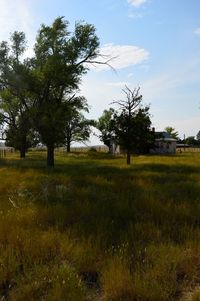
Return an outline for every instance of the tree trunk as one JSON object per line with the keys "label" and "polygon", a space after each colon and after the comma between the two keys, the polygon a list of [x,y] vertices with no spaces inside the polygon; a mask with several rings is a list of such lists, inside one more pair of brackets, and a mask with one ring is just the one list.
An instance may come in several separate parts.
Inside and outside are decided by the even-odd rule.
{"label": "tree trunk", "polygon": [[20,151],[20,158],[25,158],[26,152],[26,150],[24,146],[21,146]]}
{"label": "tree trunk", "polygon": [[131,161],[131,155],[129,150],[127,150],[127,165],[130,165]]}
{"label": "tree trunk", "polygon": [[111,154],[112,154],[112,147],[110,145],[109,148],[108,153]]}
{"label": "tree trunk", "polygon": [[69,153],[71,150],[71,146],[70,141],[67,141],[67,152]]}
{"label": "tree trunk", "polygon": [[22,138],[20,149],[20,158],[25,158],[26,152],[26,136]]}
{"label": "tree trunk", "polygon": [[47,166],[50,167],[54,167],[54,146],[50,145],[52,146],[47,146]]}

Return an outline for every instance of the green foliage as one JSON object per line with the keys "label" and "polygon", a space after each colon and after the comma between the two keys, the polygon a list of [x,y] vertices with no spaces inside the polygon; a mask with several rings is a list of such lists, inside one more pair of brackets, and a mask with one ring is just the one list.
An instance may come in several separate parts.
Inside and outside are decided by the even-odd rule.
{"label": "green foliage", "polygon": [[91,126],[95,123],[91,120],[89,120],[85,118],[81,111],[89,112],[88,107],[88,106],[86,101],[84,97],[74,97],[68,101],[68,111],[66,119],[65,134],[66,139],[67,151],[70,152],[71,143],[74,142],[83,142],[88,140],[90,136],[91,130]]}
{"label": "green foliage", "polygon": [[171,137],[171,138],[179,140],[177,139],[179,139],[179,135],[177,131],[175,131],[175,128],[169,126],[165,128],[165,130]]}
{"label": "green foliage", "polygon": [[115,126],[115,119],[114,121],[115,110],[112,108],[108,109],[110,110],[104,110],[102,115],[98,120],[95,125],[96,127],[101,133],[99,137],[102,142],[109,148],[109,153],[110,151],[110,150],[112,142],[116,140],[114,132]]}
{"label": "green foliage", "polygon": [[78,90],[82,75],[88,71],[90,63],[94,62],[99,54],[99,41],[96,35],[94,26],[86,23],[76,23],[74,32],[69,32],[69,22],[62,17],[56,18],[51,26],[42,25],[39,30],[34,48],[34,56],[25,60],[21,60],[26,48],[26,41],[24,32],[14,32],[11,37],[11,45],[3,41],[0,46],[0,91],[1,95],[0,112],[0,123],[6,124],[7,144],[11,145],[21,150],[21,156],[25,157],[25,152],[30,143],[29,138],[33,136],[33,133],[38,133],[42,143],[46,145],[48,150],[47,162],[48,166],[54,166],[54,147],[65,143],[66,139],[69,147],[72,141],[83,141],[89,138],[91,121],[85,119],[81,111],[83,110],[87,111],[88,108],[85,100],[74,96]]}
{"label": "green foliage", "polygon": [[199,131],[196,136],[196,138],[198,141],[199,143],[200,141],[200,131]]}
{"label": "green foliage", "polygon": [[127,152],[127,163],[130,164],[130,155],[132,152],[143,153],[148,153],[149,149],[153,146],[154,139],[152,131],[150,129],[151,123],[148,105],[144,108],[140,106],[142,98],[142,95],[139,95],[139,89],[132,91],[127,87],[123,91],[126,96],[126,100],[114,101],[115,104],[119,105],[119,112],[118,112],[112,108],[108,110],[104,110],[103,114],[96,123],[96,127],[98,128],[101,133],[99,137],[109,148],[109,152],[111,152],[112,143],[119,144],[121,148]]}
{"label": "green foliage", "polygon": [[136,151],[144,153],[147,152],[150,147],[153,143],[154,138],[150,128],[151,124],[150,116],[149,111],[149,107],[147,106],[143,108],[141,105],[142,95],[139,93],[140,89],[134,89],[132,92],[127,86],[123,91],[126,96],[126,100],[115,101],[121,111],[119,114],[115,114],[115,134],[120,145],[127,153],[127,164],[130,164],[130,154]]}
{"label": "green foliage", "polygon": [[128,149],[132,152],[141,153],[148,153],[150,147],[152,147],[154,139],[153,134],[150,128],[151,122],[149,112],[149,107],[140,108],[132,114],[130,119],[124,110],[119,116],[116,116],[116,129],[115,131],[118,138],[119,143],[124,149]]}
{"label": "green foliage", "polygon": [[9,46],[7,42],[1,42],[0,47],[0,114],[1,124],[3,124],[4,132],[6,135],[6,140],[7,144],[21,151],[21,157],[24,157],[26,149],[30,146],[30,141],[28,137],[31,129],[31,122],[29,109],[30,105],[30,99],[28,99],[27,82],[29,71],[26,61],[21,60],[26,48],[25,34],[22,32],[15,32],[11,35],[10,44]]}
{"label": "green foliage", "polygon": [[197,145],[198,143],[198,142],[195,138],[195,136],[190,136],[185,139],[185,143],[189,145]]}
{"label": "green foliage", "polygon": [[[80,116],[76,117],[81,120],[80,128],[84,129],[79,139],[88,137],[88,128],[83,117],[79,112],[79,107],[75,105],[72,109],[72,102],[68,100],[74,97],[72,93],[77,90],[81,80],[82,75],[87,71],[89,63],[97,57],[98,53],[99,42],[93,25],[81,23],[76,23],[74,33],[70,33],[68,29],[69,23],[62,18],[64,17],[60,17],[55,20],[51,26],[42,25],[37,36],[35,47],[35,56],[32,62],[33,73],[36,85],[33,89],[35,96],[35,104],[33,114],[35,122],[35,126],[40,134],[42,141],[48,148],[48,165],[54,165],[53,153],[55,146],[65,142],[65,134],[70,132],[70,128],[73,122],[70,117],[75,118],[74,114]],[[72,138],[68,138],[69,144]]]}

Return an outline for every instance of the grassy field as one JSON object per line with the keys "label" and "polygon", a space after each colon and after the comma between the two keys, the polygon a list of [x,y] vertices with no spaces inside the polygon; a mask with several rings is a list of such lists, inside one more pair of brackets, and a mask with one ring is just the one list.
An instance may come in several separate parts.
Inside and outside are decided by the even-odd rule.
{"label": "grassy field", "polygon": [[0,160],[0,300],[23,301],[43,300],[60,301],[165,301],[169,300],[194,301],[200,300],[200,153],[184,153],[173,156],[143,156],[133,157],[131,166],[127,168],[124,157],[110,157],[105,154],[95,153],[73,154],[60,154],[56,156],[56,166],[53,170],[45,167],[45,154],[30,152],[25,160],[20,160],[15,153]]}

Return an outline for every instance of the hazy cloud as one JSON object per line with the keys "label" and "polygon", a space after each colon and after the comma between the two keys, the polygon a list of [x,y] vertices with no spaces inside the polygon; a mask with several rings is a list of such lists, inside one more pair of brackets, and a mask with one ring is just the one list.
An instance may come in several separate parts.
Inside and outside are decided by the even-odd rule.
{"label": "hazy cloud", "polygon": [[136,13],[130,12],[132,13],[129,13],[128,17],[132,19],[140,19],[144,17],[144,13]]}
{"label": "hazy cloud", "polygon": [[30,1],[24,0],[0,0],[0,40],[6,39],[7,40],[12,32],[16,30],[19,31],[24,31],[26,34],[28,39],[31,39],[32,34],[32,30],[33,18],[31,14],[31,10],[29,6],[30,5]]}
{"label": "hazy cloud", "polygon": [[114,87],[118,87],[122,88],[129,85],[131,83],[127,82],[109,82],[107,85]]}
{"label": "hazy cloud", "polygon": [[[102,61],[106,61],[104,60],[110,59],[109,63],[113,68],[117,70],[129,67],[130,66],[136,65],[141,63],[145,61],[149,58],[149,52],[146,50],[137,46],[131,45],[122,45],[106,44],[101,48],[100,53],[105,57],[100,60]],[[109,67],[105,65],[98,65],[98,69],[102,70],[106,70],[110,68]]]}
{"label": "hazy cloud", "polygon": [[139,7],[147,2],[147,0],[128,0],[128,3],[133,6],[137,8]]}
{"label": "hazy cloud", "polygon": [[200,36],[200,27],[198,28],[194,31],[195,34]]}

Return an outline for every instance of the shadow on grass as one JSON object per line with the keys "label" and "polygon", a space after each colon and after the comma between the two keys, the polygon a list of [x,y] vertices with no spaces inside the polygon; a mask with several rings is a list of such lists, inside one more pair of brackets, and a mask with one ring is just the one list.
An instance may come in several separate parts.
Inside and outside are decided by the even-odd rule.
{"label": "shadow on grass", "polygon": [[[99,241],[99,245],[117,245],[121,242],[132,237],[132,243],[137,242],[146,243],[150,241],[160,241],[171,240],[175,242],[182,242],[188,238],[186,233],[191,229],[197,229],[200,225],[200,214],[199,197],[200,193],[199,176],[200,166],[183,164],[178,161],[171,164],[164,160],[168,158],[163,157],[163,163],[149,162],[151,157],[144,157],[149,160],[146,164],[140,161],[128,168],[122,158],[114,157],[119,160],[111,160],[109,156],[100,154],[67,156],[56,157],[57,163],[54,169],[45,167],[44,154],[31,155],[26,160],[14,159],[1,160],[0,167],[6,167],[23,172],[32,169],[37,172],[37,180],[31,182],[31,176],[27,177],[27,187],[33,192],[34,200],[38,207],[37,218],[44,227],[58,227],[62,232],[69,228],[79,237],[89,238]],[[43,213],[43,208],[47,208],[47,214]]]}
{"label": "shadow on grass", "polygon": [[[2,186],[1,195],[6,195],[5,200],[11,208],[1,220],[3,227],[1,239],[5,245],[9,242],[11,253],[5,252],[12,260],[13,252],[13,247],[20,251],[16,254],[22,254],[18,265],[23,267],[22,262],[30,262],[31,275],[26,282],[36,281],[32,266],[37,267],[38,262],[49,266],[44,271],[45,277],[51,267],[52,259],[61,263],[62,267],[69,262],[71,268],[73,264],[89,290],[89,284],[94,289],[101,290],[101,276],[108,269],[107,284],[113,283],[114,292],[119,282],[119,293],[115,299],[111,298],[106,300],[122,300],[121,295],[128,300],[174,300],[174,283],[178,292],[179,286],[178,279],[183,282],[183,276],[188,282],[188,274],[192,276],[190,282],[196,281],[196,275],[193,271],[199,270],[199,254],[194,250],[190,261],[190,252],[185,254],[185,247],[193,243],[198,243],[200,235],[200,207],[199,203],[200,187],[200,181],[199,164],[195,164],[191,158],[179,157],[142,157],[135,158],[135,162],[128,168],[123,158],[111,158],[104,155],[86,155],[56,156],[56,168],[48,169],[45,165],[45,158],[43,154],[31,154],[24,160],[10,158],[0,161],[0,167]],[[143,298],[139,289],[138,297],[129,296],[126,274],[130,279],[131,283],[135,280],[134,275],[135,271],[144,278],[139,279],[139,288],[146,285],[147,289],[142,290]],[[160,290],[152,297],[151,292],[156,290],[158,281],[168,294],[160,298]],[[11,185],[13,190],[12,201],[18,206],[14,208],[8,201]],[[18,282],[20,287],[26,277],[24,272]],[[8,271],[11,275],[6,289],[10,286],[13,272]],[[38,278],[41,283],[45,283],[42,275]],[[5,267],[9,263],[5,254]],[[179,259],[183,255],[181,266]],[[38,269],[39,276],[43,270]],[[28,299],[21,296],[20,300]],[[27,287],[22,285],[22,291]],[[55,276],[59,271],[55,269]],[[133,277],[129,275],[133,270]],[[148,283],[153,283],[152,288]],[[8,178],[6,180],[3,171]],[[0,206],[4,206],[2,200]],[[61,276],[63,286],[63,274]],[[13,289],[15,294],[15,283]],[[12,184],[12,177],[15,178]],[[44,290],[46,295],[46,286]]]}

